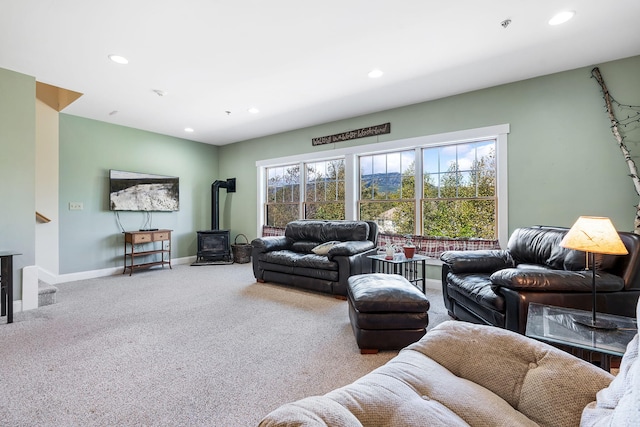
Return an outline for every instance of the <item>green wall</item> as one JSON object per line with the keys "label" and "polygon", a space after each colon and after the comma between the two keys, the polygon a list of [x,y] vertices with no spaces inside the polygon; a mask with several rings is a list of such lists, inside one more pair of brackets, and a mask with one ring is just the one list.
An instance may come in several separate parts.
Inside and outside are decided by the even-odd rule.
{"label": "green wall", "polygon": [[[635,193],[627,166],[611,132],[600,88],[591,76],[591,67],[587,67],[372,114],[220,147],[220,176],[238,176],[238,191],[232,205],[224,208],[235,219],[230,229],[256,237],[256,161],[265,159],[442,133],[501,124],[510,124],[508,143],[508,187],[509,232],[518,227],[537,224],[570,226],[580,214],[609,216],[619,230],[631,231],[638,197]],[[621,103],[640,105],[640,56],[598,65],[611,92]],[[314,147],[310,144],[312,138],[379,124],[391,121],[392,132],[388,135]],[[632,153],[640,153],[640,136],[636,134],[634,141],[628,142]]]}
{"label": "green wall", "polygon": [[21,268],[35,264],[35,131],[36,127],[35,116],[35,78],[7,70],[0,69],[0,251],[12,250],[22,254],[14,258],[14,299],[19,301],[21,293]]}
{"label": "green wall", "polygon": [[[152,227],[172,229],[172,258],[192,256],[196,253],[196,230],[210,229],[210,187],[212,182],[218,178],[218,147],[181,139],[64,114],[60,114],[60,274],[123,266],[123,236],[118,225],[116,214],[108,209],[108,178],[110,169],[174,176],[180,177],[180,209],[176,212],[152,212]],[[144,225],[144,212],[119,212],[119,219],[125,230],[137,230]],[[82,202],[85,209],[70,211],[69,202]]]}

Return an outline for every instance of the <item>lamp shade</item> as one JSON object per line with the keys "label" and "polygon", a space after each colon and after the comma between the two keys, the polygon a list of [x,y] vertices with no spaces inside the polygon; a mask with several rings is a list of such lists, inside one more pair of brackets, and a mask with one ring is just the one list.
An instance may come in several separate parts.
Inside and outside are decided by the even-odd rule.
{"label": "lamp shade", "polygon": [[570,249],[593,253],[602,254],[620,255],[629,254],[617,232],[610,219],[606,217],[601,217],[581,216],[566,234],[560,244],[560,246]]}

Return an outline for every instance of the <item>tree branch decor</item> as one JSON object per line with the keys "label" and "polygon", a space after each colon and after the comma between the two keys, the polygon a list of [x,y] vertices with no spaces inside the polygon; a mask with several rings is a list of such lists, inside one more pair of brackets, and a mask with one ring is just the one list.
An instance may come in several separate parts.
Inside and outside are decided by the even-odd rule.
{"label": "tree branch decor", "polygon": [[[625,141],[628,131],[639,128],[640,120],[640,106],[628,105],[622,104],[615,100],[608,90],[606,84],[598,67],[594,67],[591,73],[592,77],[596,79],[601,88],[605,103],[605,105],[611,125],[611,129],[630,171],[629,175],[632,179],[637,196],[640,196],[640,179],[635,161],[633,159]],[[634,222],[634,234],[640,234],[640,203],[637,204]],[[623,112],[628,111],[627,118],[619,120],[616,116],[616,109]]]}

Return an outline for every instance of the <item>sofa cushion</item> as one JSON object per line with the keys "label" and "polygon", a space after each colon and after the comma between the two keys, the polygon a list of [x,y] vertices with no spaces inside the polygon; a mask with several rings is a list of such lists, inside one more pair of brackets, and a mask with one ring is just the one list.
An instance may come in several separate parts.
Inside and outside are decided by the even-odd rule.
{"label": "sofa cushion", "polygon": [[403,350],[396,358],[346,387],[330,392],[324,396],[343,405],[365,426],[407,426],[411,427],[438,426],[505,426],[516,427],[525,426],[532,427],[537,425],[515,409],[499,396],[481,386],[456,375],[431,359],[416,351]]}
{"label": "sofa cushion", "polygon": [[306,254],[304,256],[298,257],[295,260],[294,267],[299,268],[308,268],[324,270],[338,271],[338,266],[337,262],[329,260],[326,255]]}
{"label": "sofa cushion", "polygon": [[321,242],[313,241],[296,241],[291,244],[291,249],[295,252],[306,254],[311,253],[315,247],[317,247],[320,243]]}
{"label": "sofa cushion", "polygon": [[[558,245],[553,248],[550,256],[546,264],[550,267],[556,269],[561,269],[573,271],[585,270],[586,266],[586,256],[585,252],[565,248]],[[618,256],[614,255],[599,254],[595,254],[595,262],[597,270],[607,270],[612,268],[616,263]]]}
{"label": "sofa cushion", "polygon": [[339,275],[338,271],[334,270],[315,268],[303,267],[293,266],[293,274],[297,276],[303,276],[311,278],[320,279],[326,281],[337,282],[339,279]]}
{"label": "sofa cushion", "polygon": [[260,255],[260,260],[272,264],[286,265],[291,267],[295,264],[297,260],[305,256],[305,254],[294,252],[290,250],[278,250],[269,252]]}
{"label": "sofa cushion", "polygon": [[[494,288],[502,286],[512,289],[526,289],[548,291],[565,291],[588,292],[592,290],[592,275],[591,271],[574,271],[558,270],[536,267],[524,267],[520,266],[516,268],[503,269],[494,273],[490,276],[490,280]],[[624,287],[624,281],[621,277],[602,271],[596,271],[596,289],[600,292],[613,292],[622,290]]]}
{"label": "sofa cushion", "polygon": [[336,241],[354,241],[367,240],[369,233],[369,223],[362,221],[332,221],[310,220],[293,221],[288,223],[285,229],[285,236],[293,241],[312,241],[321,242]]}
{"label": "sofa cushion", "polygon": [[449,273],[447,277],[448,286],[456,290],[448,294],[462,303],[469,299],[473,301],[477,304],[488,309],[504,313],[505,309],[504,297],[496,293],[492,287],[492,282],[488,273],[470,274],[457,274]]}
{"label": "sofa cushion", "polygon": [[339,243],[341,243],[338,241],[329,241],[316,246],[310,250],[317,255],[324,255],[328,254],[331,249]]}
{"label": "sofa cushion", "polygon": [[525,263],[547,265],[554,249],[558,247],[567,230],[548,227],[528,227],[515,229],[508,241],[508,249],[516,264]]}
{"label": "sofa cushion", "polygon": [[[561,247],[560,243],[569,229],[550,227],[528,227],[516,229],[510,237],[508,244],[509,251],[518,265],[522,263],[545,265],[553,269],[577,271],[585,269],[586,261],[584,252]],[[611,255],[596,254],[596,268],[604,270],[610,269],[616,264],[617,256]]]}
{"label": "sofa cushion", "polygon": [[448,265],[452,273],[491,273],[499,269],[516,266],[508,251],[498,250],[474,250],[472,251],[446,251],[441,254],[440,258],[444,263]]}

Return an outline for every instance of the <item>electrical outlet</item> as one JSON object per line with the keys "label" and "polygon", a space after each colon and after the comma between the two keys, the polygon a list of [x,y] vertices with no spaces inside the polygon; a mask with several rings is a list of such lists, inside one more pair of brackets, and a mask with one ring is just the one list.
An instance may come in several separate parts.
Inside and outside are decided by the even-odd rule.
{"label": "electrical outlet", "polygon": [[81,202],[69,202],[69,210],[83,210],[83,203]]}

